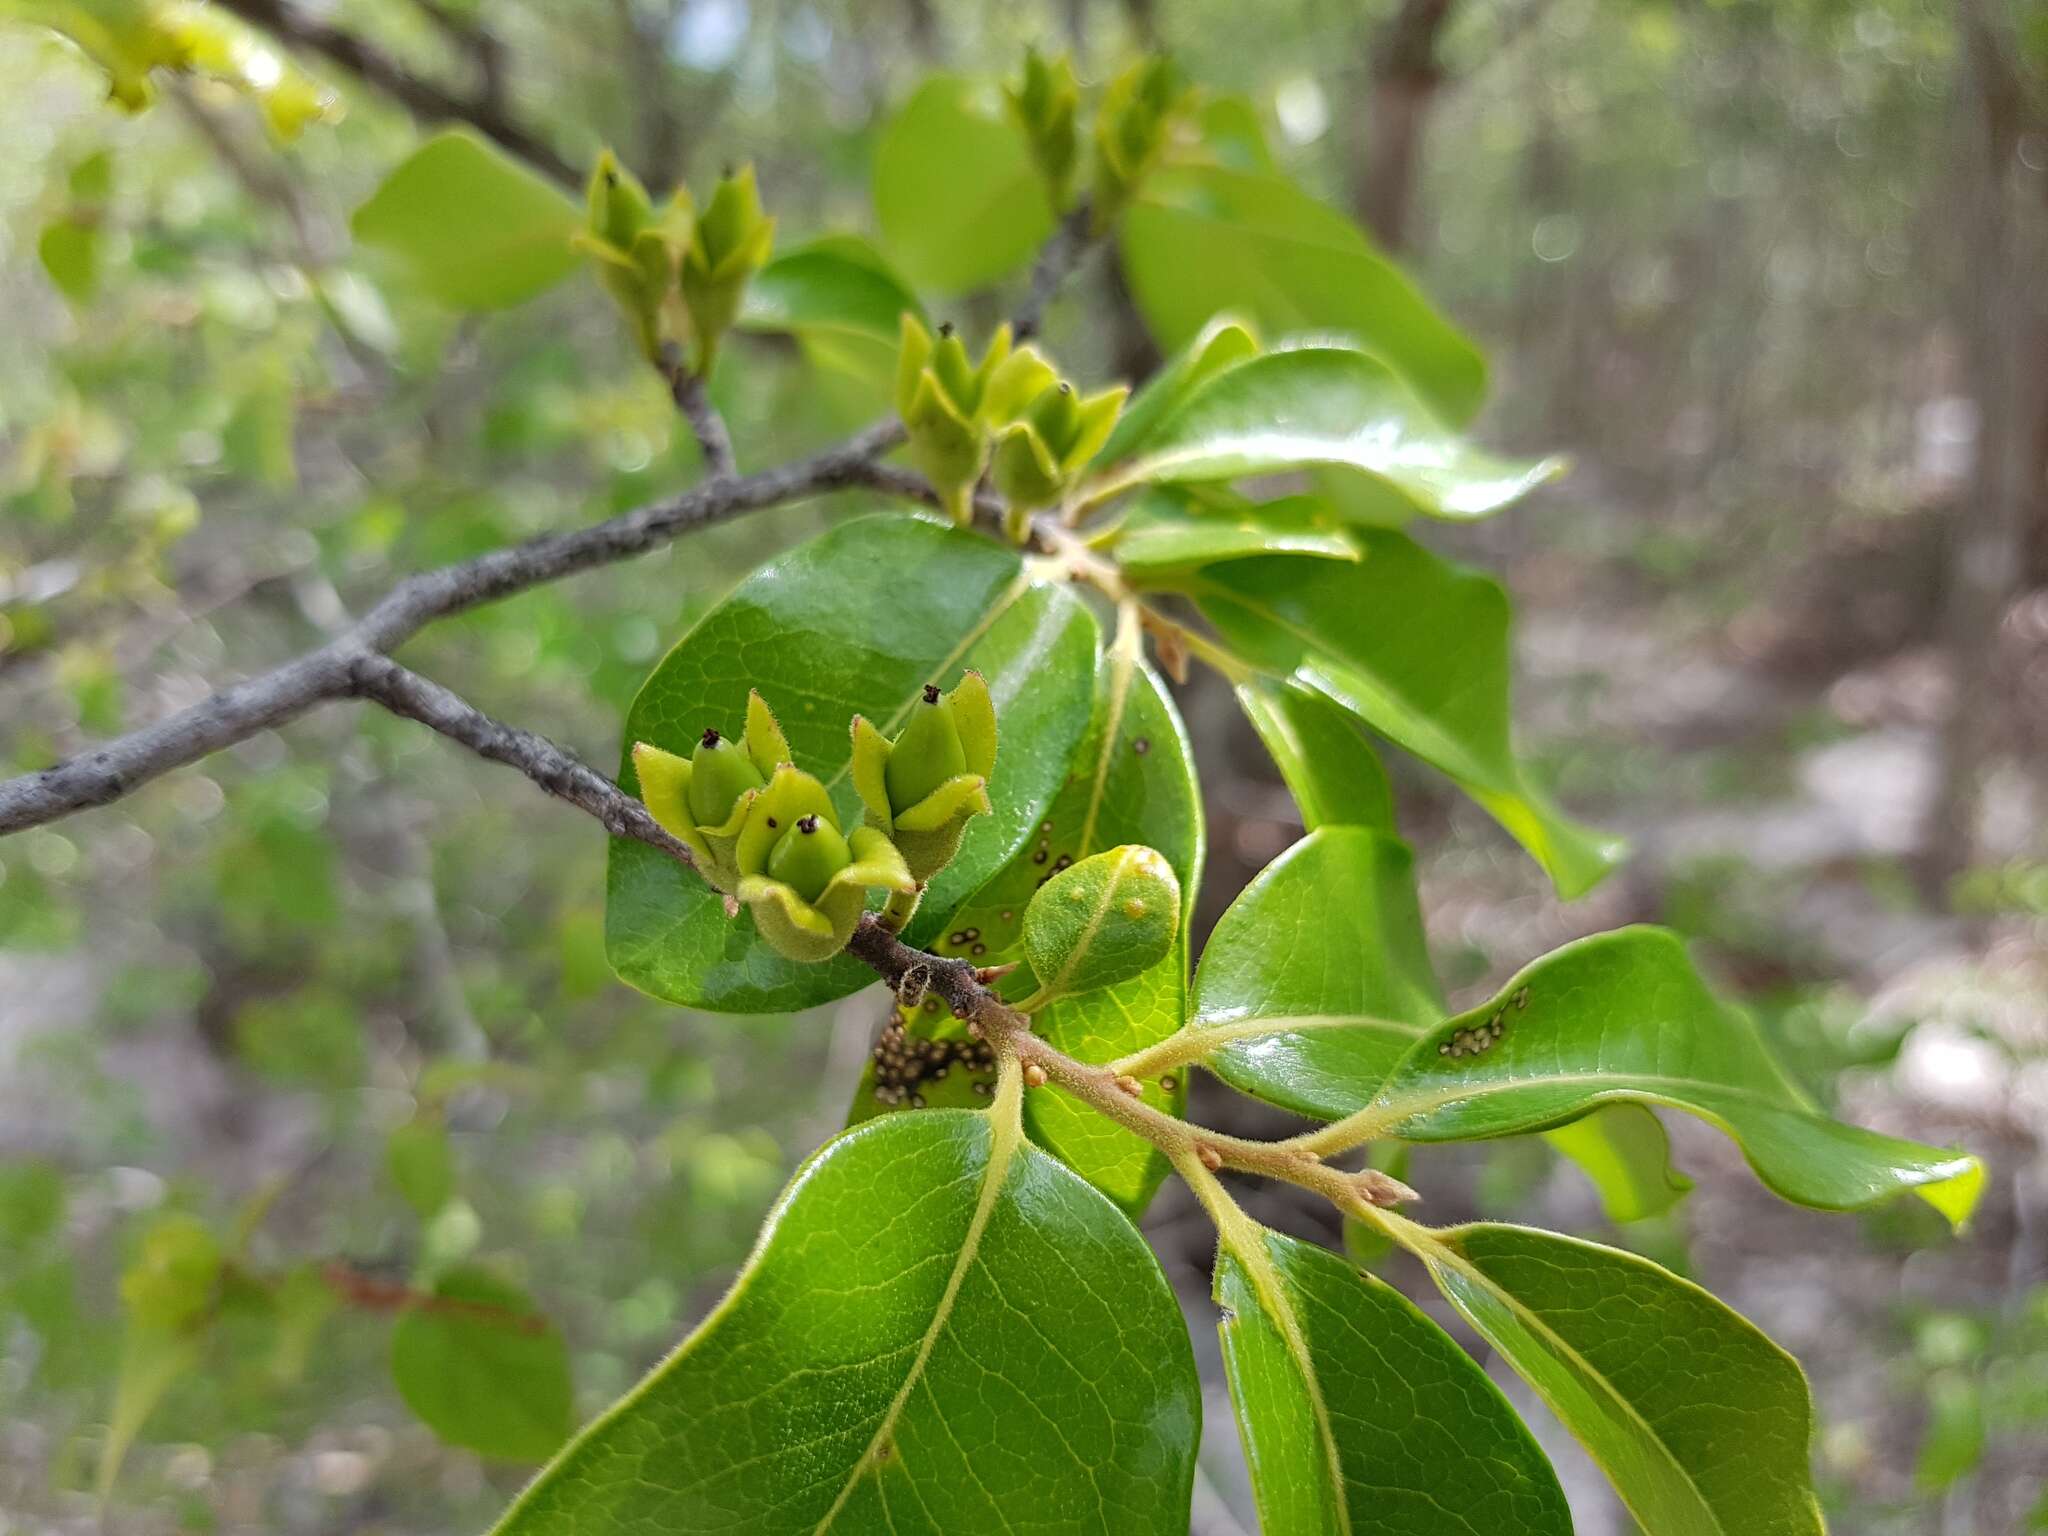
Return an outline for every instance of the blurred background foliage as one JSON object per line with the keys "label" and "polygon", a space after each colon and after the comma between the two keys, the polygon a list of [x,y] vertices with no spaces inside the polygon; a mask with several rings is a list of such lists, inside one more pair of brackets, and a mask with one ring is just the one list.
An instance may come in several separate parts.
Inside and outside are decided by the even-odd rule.
{"label": "blurred background foliage", "polygon": [[[1569,908],[1492,825],[1418,774],[1396,773],[1442,971],[1467,996],[1570,935],[1646,917],[1686,931],[1817,1095],[1863,1123],[1983,1152],[1994,1186],[1962,1242],[1906,1206],[1860,1221],[1775,1206],[1716,1139],[1672,1128],[1698,1189],[1667,1214],[1611,1229],[1585,1183],[1538,1140],[1417,1154],[1432,1219],[1501,1212],[1609,1236],[1698,1275],[1802,1357],[1817,1380],[1820,1472],[1836,1528],[1882,1534],[2048,1530],[2048,843],[2048,282],[2048,18],[2036,0],[1035,0],[347,0],[298,11],[246,0],[247,15],[312,15],[533,123],[573,166],[612,144],[658,188],[751,157],[784,243],[843,229],[875,235],[869,165],[895,108],[928,68],[1007,72],[1024,43],[1071,47],[1091,82],[1150,42],[1255,114],[1286,173],[1368,223],[1493,360],[1487,441],[1574,454],[1576,474],[1506,519],[1431,537],[1504,571],[1519,603],[1523,738],[1573,810],[1634,836],[1635,862]],[[0,1529],[427,1532],[482,1527],[525,1469],[437,1442],[393,1385],[391,1295],[475,1271],[529,1292],[560,1329],[579,1419],[616,1395],[718,1297],[786,1171],[838,1123],[883,1008],[869,997],[791,1019],[694,1017],[618,986],[602,956],[602,850],[595,829],[403,721],[337,707],[186,770],[120,805],[0,843]],[[42,32],[0,25],[0,769],[26,772],[316,641],[403,572],[612,514],[689,481],[696,448],[586,277],[494,317],[455,319],[347,238],[347,215],[421,136],[403,107],[311,56],[348,111],[280,148],[248,104],[182,83],[137,118],[107,108],[104,78]],[[819,504],[760,515],[437,627],[410,654],[475,702],[609,764],[630,692],[660,654],[740,573],[846,509]],[[94,1473],[118,1421],[124,1273],[173,1276],[195,1261],[267,1292],[194,1358],[177,1362],[101,1513]],[[1178,693],[1199,748],[1212,830],[1204,925],[1299,826],[1223,689],[1200,676]],[[877,393],[775,341],[734,343],[714,383],[749,467],[773,462],[873,416]],[[1141,376],[1157,357],[1114,264],[1097,255],[1050,316],[1048,344],[1078,379]],[[1194,1317],[1207,1317],[1207,1228],[1170,1195],[1147,1225]],[[1218,1396],[1196,1512],[1214,1534],[1246,1521],[1243,1470]],[[1627,1529],[1584,1464],[1553,1444],[1588,1535]],[[1193,1115],[1258,1130],[1269,1117],[1203,1085]],[[1277,1190],[1261,1217],[1328,1242],[1340,1235]],[[1001,314],[1002,291],[958,297],[964,322]]]}

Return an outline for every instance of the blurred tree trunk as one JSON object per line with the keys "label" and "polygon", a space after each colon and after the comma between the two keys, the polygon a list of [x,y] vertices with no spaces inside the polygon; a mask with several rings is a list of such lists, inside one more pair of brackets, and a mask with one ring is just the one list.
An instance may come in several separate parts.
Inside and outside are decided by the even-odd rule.
{"label": "blurred tree trunk", "polygon": [[1366,138],[1356,162],[1353,201],[1359,215],[1385,250],[1399,252],[1408,245],[1414,186],[1429,113],[1444,77],[1437,46],[1452,7],[1452,0],[1401,0],[1400,8],[1372,42],[1369,104],[1364,123]]}
{"label": "blurred tree trunk", "polygon": [[1999,681],[1998,627],[2021,586],[2029,520],[2041,497],[2029,474],[2035,465],[2041,377],[2027,362],[2040,355],[2029,334],[2034,316],[2026,263],[2034,199],[2022,196],[2020,146],[2029,125],[2029,105],[2016,46],[1987,0],[1958,0],[1961,51],[1958,104],[1961,129],[1955,166],[1959,197],[1959,259],[1952,275],[1968,385],[1979,412],[1973,483],[1954,516],[1947,556],[1946,642],[1954,679],[1953,702],[1942,745],[1939,778],[1924,846],[1924,875],[1936,893],[1974,857],[1984,779],[1999,750],[2000,724],[2009,697]]}

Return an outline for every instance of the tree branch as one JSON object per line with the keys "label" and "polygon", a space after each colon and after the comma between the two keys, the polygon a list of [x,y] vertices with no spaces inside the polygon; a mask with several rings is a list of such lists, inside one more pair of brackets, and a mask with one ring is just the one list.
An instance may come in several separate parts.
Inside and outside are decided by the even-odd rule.
{"label": "tree branch", "polygon": [[572,193],[581,192],[583,177],[577,168],[537,131],[517,118],[505,107],[487,69],[484,92],[477,95],[459,95],[438,83],[416,76],[406,65],[364,37],[304,12],[289,0],[216,0],[221,6],[299,50],[314,53],[349,71],[426,123],[465,122]]}
{"label": "tree branch", "polygon": [[723,417],[711,400],[703,376],[684,365],[680,349],[670,344],[658,366],[676,405],[691,427],[703,456],[707,477],[715,480],[728,478],[737,473],[737,460],[733,442]]}
{"label": "tree branch", "polygon": [[1091,210],[1085,199],[1061,219],[1053,234],[1039,252],[1032,269],[1025,299],[1011,318],[1016,340],[1023,341],[1036,335],[1041,326],[1046,308],[1094,242],[1091,232]]}
{"label": "tree branch", "polygon": [[467,561],[407,577],[349,628],[318,649],[219,692],[175,715],[43,771],[0,783],[0,836],[45,823],[73,812],[111,803],[158,776],[354,691],[354,668],[362,658],[395,648],[427,624],[533,587],[652,550],[687,532],[733,516],[840,488],[870,484],[871,461],[900,441],[902,428],[892,419],[817,455],[750,476],[706,480],[688,491],[587,528],[545,535]]}

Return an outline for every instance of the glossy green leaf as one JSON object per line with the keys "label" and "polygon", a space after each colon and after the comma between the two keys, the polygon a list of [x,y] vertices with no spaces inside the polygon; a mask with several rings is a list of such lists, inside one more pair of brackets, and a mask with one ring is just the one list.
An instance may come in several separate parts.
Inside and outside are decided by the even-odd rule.
{"label": "glossy green leaf", "polygon": [[1122,575],[1138,589],[1171,588],[1178,580],[1207,565],[1263,554],[1282,553],[1355,562],[1360,557],[1341,525],[1318,498],[1303,496],[1256,502],[1210,488],[1199,494],[1159,487],[1140,496],[1116,527],[1111,548]]}
{"label": "glossy green leaf", "polygon": [[52,282],[73,306],[81,308],[90,303],[97,290],[100,276],[101,238],[98,224],[91,219],[68,214],[45,225],[37,243],[37,253],[43,267]]}
{"label": "glossy green leaf", "polygon": [[[734,730],[744,718],[747,692],[757,687],[778,715],[798,765],[825,780],[845,826],[859,825],[862,812],[848,773],[850,718],[858,712],[892,735],[927,681],[950,688],[968,666],[983,672],[994,694],[1000,735],[990,814],[973,818],[957,858],[932,882],[909,937],[920,944],[942,928],[954,909],[1024,845],[1062,781],[1088,718],[1096,634],[1094,619],[1068,591],[1029,578],[1016,554],[976,535],[908,516],[880,516],[844,523],[758,570],[708,613],[656,668],[629,710],[624,737],[686,755],[706,727]],[[765,1012],[831,1001],[872,982],[872,973],[846,957],[816,967],[783,960],[758,939],[750,918],[728,919],[716,892],[672,860],[634,841],[613,841],[606,926],[607,951],[620,977],[657,997],[723,1012]],[[634,789],[629,749],[620,782]]]}
{"label": "glossy green leaf", "polygon": [[1395,823],[1392,789],[1383,765],[1350,716],[1321,696],[1277,679],[1255,678],[1236,688],[1238,702],[1280,771],[1307,831],[1327,825],[1354,825],[1394,833]]}
{"label": "glossy green leaf", "polygon": [[413,1306],[394,1327],[390,1357],[394,1380],[407,1406],[445,1441],[500,1459],[534,1461],[555,1453],[573,1428],[573,1395],[566,1344],[522,1290],[473,1264],[450,1271],[433,1287],[433,1304]]}
{"label": "glossy green leaf", "polygon": [[1808,1471],[1813,1412],[1806,1383],[1796,1362],[1746,1320],[1697,1287],[1636,1256],[1582,1241],[1518,1227],[1476,1224],[1434,1233],[1420,1252],[1445,1296],[1529,1383],[1601,1465],[1643,1528],[1660,1536],[1818,1536],[1823,1527]]}
{"label": "glossy green leaf", "polygon": [[1025,264],[1054,227],[1054,216],[1042,181],[1031,162],[1025,138],[1006,110],[999,88],[992,82],[940,74],[926,79],[886,127],[877,148],[873,176],[873,201],[888,251],[918,286],[953,294],[997,280]]}
{"label": "glossy green leaf", "polygon": [[1373,476],[1405,495],[1422,513],[1455,520],[1487,516],[1502,509],[1562,472],[1561,460],[1508,461],[1474,447],[1439,423],[1405,382],[1382,360],[1350,345],[1319,343],[1292,346],[1244,360],[1197,385],[1114,463],[1106,461],[1083,496],[1100,497],[1131,485],[1232,480],[1326,465],[1347,467]]}
{"label": "glossy green leaf", "polygon": [[[1089,734],[1074,755],[1069,776],[1031,838],[1011,862],[958,910],[930,948],[988,964],[1020,955],[1022,917],[1032,895],[1053,871],[1118,842],[1144,843],[1165,854],[1186,893],[1198,889],[1204,848],[1201,801],[1185,727],[1158,677],[1127,647],[1114,647],[1101,657]],[[1187,924],[1192,908],[1184,900],[1182,929],[1165,961],[1114,987],[1047,1005],[1035,1015],[1035,1028],[1054,1045],[1083,1061],[1107,1062],[1155,1044],[1181,1028],[1187,995]],[[1142,1214],[1169,1168],[1160,1150],[1050,1085],[1027,1095],[1024,1113],[1030,1134],[1134,1217]],[[1143,1083],[1144,1102],[1176,1115],[1186,1106],[1186,1073],[1170,1073]],[[933,1106],[974,1104],[968,1073],[924,1083],[922,1095]],[[874,1112],[872,1066],[854,1107],[856,1119]],[[1027,969],[1002,984],[1014,999],[1036,988]],[[928,1032],[935,1026],[949,1022],[935,1000],[918,1015]]]}
{"label": "glossy green leaf", "polygon": [[1444,1012],[1429,961],[1408,849],[1388,836],[1362,827],[1326,826],[1291,847],[1249,883],[1219,921],[1201,956],[1188,1027],[1214,1041],[1204,1063],[1231,1086],[1282,1107],[1327,1119],[1342,1113],[1358,1084],[1379,1082]]}
{"label": "glossy green leaf", "polygon": [[1239,1244],[1220,1247],[1214,1278],[1224,1362],[1257,1502],[1262,1536],[1503,1536],[1569,1536],[1572,1526],[1562,1489],[1531,1434],[1483,1370],[1399,1291],[1322,1248],[1256,1228]]}
{"label": "glossy green leaf", "polygon": [[778,256],[750,278],[736,323],[745,332],[794,334],[815,359],[873,382],[879,390],[893,377],[902,313],[924,316],[915,293],[868,244],[851,235],[823,238]]}
{"label": "glossy green leaf", "polygon": [[1584,1117],[1544,1132],[1545,1139],[1591,1179],[1609,1221],[1624,1223],[1646,1219],[1668,1212],[1692,1187],[1692,1181],[1670,1165],[1668,1135],[1654,1111],[1635,1103],[1615,1103],[1603,1105]]}
{"label": "glossy green leaf", "polygon": [[386,1168],[394,1184],[415,1213],[424,1218],[433,1216],[445,1206],[455,1193],[457,1173],[454,1157],[445,1126],[438,1118],[415,1118],[391,1132],[386,1145]]}
{"label": "glossy green leaf", "polygon": [[1450,565],[1397,531],[1356,529],[1353,535],[1365,557],[1357,564],[1276,556],[1230,562],[1201,572],[1197,593],[1201,608],[1231,646],[1253,666],[1322,694],[1376,731],[1454,778],[1543,865],[1562,895],[1575,898],[1600,880],[1622,858],[1623,844],[1568,820],[1530,783],[1510,744],[1508,605],[1504,590],[1490,578]]}
{"label": "glossy green leaf", "polygon": [[1023,916],[1023,952],[1041,984],[1041,995],[1049,1000],[1089,993],[1134,978],[1165,959],[1181,929],[1181,892],[1171,867],[1159,851],[1137,844],[1125,844],[1080,860],[1051,879],[1034,894]]}
{"label": "glossy green leaf", "polygon": [[1856,1210],[1912,1188],[1958,1225],[1968,1216],[1981,1187],[1984,1169],[1975,1157],[1903,1141],[1834,1121],[1815,1111],[1768,1054],[1751,1023],[1712,995],[1694,969],[1679,938],[1664,930],[1634,926],[1571,943],[1526,967],[1491,1000],[1427,1033],[1378,1088],[1359,1095],[1376,1133],[1413,1141],[1465,1140],[1538,1131],[1565,1123],[1604,1102],[1622,1101],[1678,1108],[1713,1123],[1737,1141],[1762,1181],[1787,1200],[1823,1209]]}
{"label": "glossy green leaf", "polygon": [[1107,1201],[1023,1137],[1013,1096],[985,1114],[943,1110],[884,1118],[842,1135],[803,1168],[778,1205],[735,1288],[683,1346],[549,1465],[498,1527],[499,1536],[664,1536],[990,1532],[1027,1526],[1050,1536],[1182,1536],[1186,1532],[1201,1399],[1188,1339],[1172,1293],[1139,1235]]}
{"label": "glossy green leaf", "polygon": [[350,221],[355,240],[388,251],[404,265],[422,291],[443,304],[465,310],[498,309],[525,302],[568,275],[582,260],[569,241],[583,223],[583,211],[555,186],[467,129],[450,129],[430,139],[390,173]]}
{"label": "glossy green leaf", "polygon": [[1340,331],[1355,337],[1396,369],[1440,418],[1456,426],[1474,416],[1486,391],[1486,366],[1474,345],[1433,308],[1399,268],[1379,254],[1351,221],[1278,176],[1220,166],[1190,166],[1156,172],[1124,219],[1120,248],[1126,275],[1146,321],[1163,347],[1179,347],[1221,311],[1240,312],[1272,336],[1292,331]]}
{"label": "glossy green leaf", "polygon": [[1258,354],[1259,339],[1241,319],[1226,313],[1211,317],[1152,374],[1130,399],[1097,458],[1103,466],[1121,462],[1204,383],[1222,372]]}

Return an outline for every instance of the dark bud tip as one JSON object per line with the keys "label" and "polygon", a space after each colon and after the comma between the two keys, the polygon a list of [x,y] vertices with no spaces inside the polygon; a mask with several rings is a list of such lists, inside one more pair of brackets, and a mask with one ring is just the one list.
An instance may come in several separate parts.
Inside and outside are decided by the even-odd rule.
{"label": "dark bud tip", "polygon": [[1070,395],[1072,392],[1072,386],[1070,382],[1066,381],[1061,381],[1058,386],[1058,391],[1063,395]]}
{"label": "dark bud tip", "polygon": [[923,700],[928,704],[936,705],[939,701],[941,696],[941,690],[936,684],[928,683],[923,688]]}
{"label": "dark bud tip", "polygon": [[700,741],[705,748],[716,748],[720,743],[722,738],[719,732],[714,728],[706,728]]}
{"label": "dark bud tip", "polygon": [[818,818],[814,813],[798,819],[795,825],[796,830],[804,834],[810,834],[815,833],[818,827]]}
{"label": "dark bud tip", "polygon": [[946,321],[941,323],[938,329],[941,338],[951,338],[954,334],[955,328],[953,322]]}
{"label": "dark bud tip", "polygon": [[730,161],[726,161],[723,165],[722,170],[722,178],[726,180],[730,180],[734,178],[736,174],[736,167],[734,163]]}
{"label": "dark bud tip", "polygon": [[603,180],[607,187],[617,187],[619,178],[615,170],[608,167],[603,171]]}

